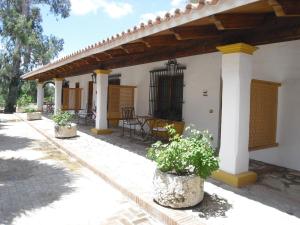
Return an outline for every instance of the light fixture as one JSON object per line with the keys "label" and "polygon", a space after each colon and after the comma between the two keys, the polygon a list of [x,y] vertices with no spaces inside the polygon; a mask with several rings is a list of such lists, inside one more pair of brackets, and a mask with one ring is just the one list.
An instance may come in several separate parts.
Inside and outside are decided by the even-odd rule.
{"label": "light fixture", "polygon": [[91,74],[92,80],[92,81],[95,85],[96,83],[96,74],[94,73]]}
{"label": "light fixture", "polygon": [[178,69],[178,64],[176,59],[171,59],[173,60],[169,60],[166,64],[167,70],[171,76],[172,76],[176,75],[177,67]]}

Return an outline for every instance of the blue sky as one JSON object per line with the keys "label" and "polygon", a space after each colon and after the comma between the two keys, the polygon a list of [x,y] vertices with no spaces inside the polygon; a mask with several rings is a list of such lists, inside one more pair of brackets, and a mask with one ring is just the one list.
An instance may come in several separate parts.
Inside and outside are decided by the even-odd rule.
{"label": "blue sky", "polygon": [[63,52],[61,52],[60,56],[66,55],[103,39],[131,28],[143,21],[148,21],[149,18],[154,18],[158,15],[163,15],[167,11],[173,10],[178,7],[182,7],[187,0],[124,0],[120,1],[116,0],[70,0],[72,4],[71,16],[66,19],[58,19],[54,17],[45,9],[43,11],[43,23],[44,31],[47,35],[51,34],[64,39],[65,43]]}

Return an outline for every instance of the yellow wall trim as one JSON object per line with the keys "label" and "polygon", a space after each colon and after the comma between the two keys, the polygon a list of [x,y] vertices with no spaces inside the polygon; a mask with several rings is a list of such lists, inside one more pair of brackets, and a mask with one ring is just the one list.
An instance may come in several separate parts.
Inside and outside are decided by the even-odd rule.
{"label": "yellow wall trim", "polygon": [[248,44],[242,43],[238,43],[234,44],[226,45],[222,46],[218,46],[217,49],[224,54],[237,53],[245,53],[250,55],[254,54],[252,53],[258,49],[258,48],[254,46]]}
{"label": "yellow wall trim", "polygon": [[219,171],[215,171],[212,175],[212,178],[223,182],[231,186],[236,187],[243,187],[256,182],[257,178],[257,174],[254,172],[250,171],[234,175],[221,170],[217,170]]}
{"label": "yellow wall trim", "polygon": [[113,71],[109,70],[98,69],[93,71],[97,74],[95,75],[107,75],[111,73]]}
{"label": "yellow wall trim", "polygon": [[106,129],[100,129],[92,128],[91,131],[93,134],[100,135],[111,134],[112,132],[112,130]]}

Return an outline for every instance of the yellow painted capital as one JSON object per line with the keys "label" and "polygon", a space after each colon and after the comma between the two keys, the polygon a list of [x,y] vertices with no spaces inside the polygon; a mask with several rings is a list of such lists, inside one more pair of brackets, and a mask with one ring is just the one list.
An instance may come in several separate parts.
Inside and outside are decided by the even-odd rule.
{"label": "yellow painted capital", "polygon": [[113,71],[109,70],[98,69],[93,71],[96,73],[94,74],[99,75],[107,75],[111,73]]}
{"label": "yellow painted capital", "polygon": [[43,84],[45,82],[42,82],[37,79],[36,78],[36,83],[39,84]]}
{"label": "yellow painted capital", "polygon": [[258,49],[257,47],[244,43],[235,43],[237,44],[232,44],[221,46],[217,46],[216,48],[221,52],[224,54],[237,53],[245,53],[251,55]]}
{"label": "yellow painted capital", "polygon": [[63,78],[53,78],[54,81],[63,81],[65,79]]}

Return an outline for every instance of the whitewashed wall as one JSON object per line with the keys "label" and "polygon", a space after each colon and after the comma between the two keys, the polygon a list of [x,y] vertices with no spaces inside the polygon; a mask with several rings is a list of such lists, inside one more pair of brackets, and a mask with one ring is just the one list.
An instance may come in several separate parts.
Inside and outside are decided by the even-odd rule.
{"label": "whitewashed wall", "polygon": [[278,119],[277,140],[279,147],[250,152],[250,158],[259,160],[273,164],[282,166],[298,170],[300,170],[300,59],[300,40],[297,41],[285,42],[274,44],[259,46],[259,50],[254,54],[254,78],[259,79],[279,82],[283,85],[279,88],[278,111]]}
{"label": "whitewashed wall", "polygon": [[[273,148],[256,151],[250,153],[250,158],[294,169],[300,170],[300,74],[300,40],[260,46],[254,55],[254,71],[253,78],[270,81],[281,82],[283,86],[279,88],[278,122],[277,138],[279,145],[277,148]],[[218,144],[220,92],[221,60],[221,53],[210,53],[210,54],[188,57],[177,59],[179,63],[186,65],[187,69],[184,74],[184,93],[183,118],[186,124],[193,124],[200,130],[206,129],[214,135],[216,147]],[[138,87],[136,91],[136,111],[138,115],[148,115],[150,75],[148,71],[165,65],[166,61],[158,62],[123,68],[113,70],[113,73],[121,73],[121,85],[135,85]],[[70,87],[74,87],[76,82],[80,81],[80,87],[84,87],[91,78],[89,75],[70,78]],[[83,94],[83,100],[82,105],[85,106],[87,102],[87,87]],[[208,91],[208,97],[203,96],[204,91]]]}
{"label": "whitewashed wall", "polygon": [[[183,98],[184,98],[183,111],[183,119],[187,125],[193,124],[197,128],[201,130],[207,129],[208,131],[212,133],[215,138],[215,146],[218,143],[219,111],[221,64],[221,56],[217,53],[213,53],[211,54],[194,56],[192,57],[188,57],[177,59],[178,63],[184,64],[187,68],[184,72],[184,85],[185,83]],[[157,62],[141,65],[113,70],[113,73],[121,73],[121,85],[137,85],[136,108],[136,113],[139,115],[148,115],[149,103],[149,91],[150,75],[149,71],[155,68],[165,66],[166,61]],[[203,91],[207,91],[208,96],[203,96]]]}

